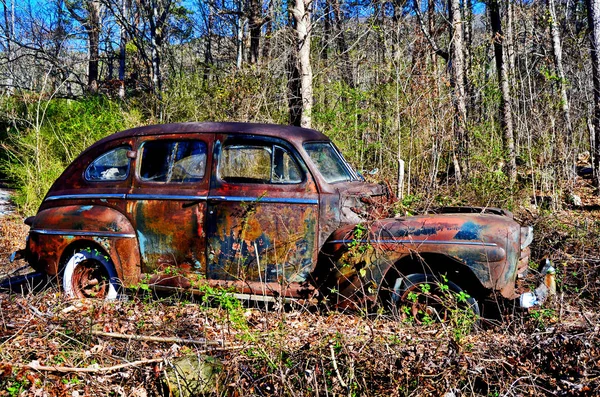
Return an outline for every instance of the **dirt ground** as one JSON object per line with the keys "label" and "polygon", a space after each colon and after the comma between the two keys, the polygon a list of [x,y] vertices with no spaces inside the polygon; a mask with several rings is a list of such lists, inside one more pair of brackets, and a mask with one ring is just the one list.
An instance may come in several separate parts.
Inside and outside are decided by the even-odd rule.
{"label": "dirt ground", "polygon": [[[600,287],[597,268],[600,239],[600,223],[593,199],[582,208],[559,211],[524,211],[517,216],[535,226],[534,259],[540,260],[547,255],[557,266],[558,295],[543,307],[524,312],[504,304],[499,308],[500,316],[472,330],[459,322],[417,326],[383,314],[339,313],[308,307],[246,307],[216,290],[209,299],[186,296],[156,297],[142,287],[121,301],[66,300],[54,286],[37,293],[15,294],[0,293],[0,396],[87,396],[220,395],[247,396],[285,395],[456,396],[597,395],[600,388],[600,317],[597,312]],[[15,214],[0,217],[0,275],[20,265],[10,265],[6,257],[24,244],[27,228]],[[525,289],[534,284],[535,270],[520,286]]]}

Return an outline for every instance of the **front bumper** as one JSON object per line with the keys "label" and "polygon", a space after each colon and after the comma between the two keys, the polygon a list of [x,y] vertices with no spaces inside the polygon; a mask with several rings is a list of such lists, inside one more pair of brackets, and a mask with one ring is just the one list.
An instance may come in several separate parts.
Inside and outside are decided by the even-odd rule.
{"label": "front bumper", "polygon": [[528,309],[532,307],[541,305],[550,297],[554,296],[556,292],[555,268],[550,260],[547,258],[541,272],[542,278],[537,288],[533,291],[526,292],[520,295],[519,300],[519,306],[524,309]]}

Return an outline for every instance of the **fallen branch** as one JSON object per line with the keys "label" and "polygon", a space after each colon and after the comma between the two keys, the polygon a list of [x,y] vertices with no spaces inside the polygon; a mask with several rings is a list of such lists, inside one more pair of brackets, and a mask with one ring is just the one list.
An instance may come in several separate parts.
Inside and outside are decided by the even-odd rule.
{"label": "fallen branch", "polygon": [[333,345],[330,345],[330,352],[333,365],[335,371],[337,375],[337,377],[340,383],[344,388],[347,387],[347,386],[340,373],[338,369],[337,362],[335,356],[334,349]]}
{"label": "fallen branch", "polygon": [[[111,372],[131,367],[154,363],[163,362],[166,358],[157,358],[153,359],[147,359],[130,362],[107,367],[91,367],[85,368],[54,366],[46,366],[40,365],[35,362],[31,364],[12,364],[0,362],[0,368],[5,367],[10,367],[10,366],[22,369],[28,369],[40,371],[54,372],[69,373],[67,372],[84,373],[98,373]],[[198,351],[197,354],[204,354],[217,351],[226,351],[240,349],[244,348],[244,346],[230,346],[228,347],[214,348],[214,349]]]}
{"label": "fallen branch", "polygon": [[119,333],[113,333],[100,331],[96,331],[92,330],[91,333],[92,335],[109,337],[113,338],[133,340],[149,341],[156,342],[174,343],[185,344],[200,344],[208,346],[223,346],[223,343],[220,341],[211,341],[204,339],[185,339],[177,337],[159,337],[155,336],[135,335],[131,335]]}
{"label": "fallen branch", "polygon": [[156,358],[154,359],[148,359],[125,363],[109,367],[102,367],[80,368],[73,367],[51,366],[45,366],[34,363],[32,364],[14,364],[2,363],[0,366],[6,365],[16,367],[23,369],[30,369],[40,371],[57,372],[66,373],[70,372],[81,373],[88,373],[111,372],[123,369],[125,368],[138,366],[148,364],[162,362],[164,358]]}

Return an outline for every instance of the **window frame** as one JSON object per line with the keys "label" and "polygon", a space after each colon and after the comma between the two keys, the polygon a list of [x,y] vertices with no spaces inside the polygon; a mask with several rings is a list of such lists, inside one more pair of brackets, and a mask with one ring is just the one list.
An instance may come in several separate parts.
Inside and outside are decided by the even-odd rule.
{"label": "window frame", "polygon": [[[205,139],[201,139],[197,137],[172,137],[160,137],[160,139],[147,139],[140,142],[137,146],[137,157],[135,177],[138,182],[142,184],[165,185],[172,185],[176,186],[187,185],[192,185],[204,182],[210,174],[209,163],[209,144]],[[168,143],[177,142],[199,142],[204,145],[204,172],[201,178],[188,181],[160,181],[143,178],[141,173],[143,164],[144,146],[150,142],[154,143],[163,142],[170,142]],[[176,161],[173,164],[173,166],[178,162]],[[182,158],[177,161],[184,160]]]}
{"label": "window frame", "polygon": [[[302,148],[306,153],[307,157],[311,164],[319,174],[325,183],[332,185],[340,183],[345,183],[357,181],[364,181],[364,179],[350,164],[345,158],[342,153],[332,141],[306,141],[302,143]],[[309,152],[306,147],[306,145],[311,145],[313,144],[326,144],[331,147],[333,151],[337,156],[340,161],[340,163],[349,175],[351,179],[345,180],[341,180],[333,182],[327,181],[320,168],[316,162],[312,158]]]}
{"label": "window frame", "polygon": [[[284,186],[288,185],[295,186],[305,183],[307,179],[307,171],[299,159],[299,156],[290,148],[278,141],[250,139],[235,139],[238,137],[225,141],[220,150],[219,160],[216,166],[216,177],[220,182],[232,185],[257,185]],[[222,177],[221,172],[221,167],[223,163],[223,153],[227,148],[234,146],[238,146],[257,147],[270,150],[270,173],[268,182],[259,182],[248,180],[249,181],[238,180],[232,181]],[[290,182],[278,181],[274,181],[274,160],[275,152],[277,148],[281,150],[288,155],[295,165],[300,177],[299,181]]]}
{"label": "window frame", "polygon": [[95,156],[93,160],[89,162],[85,169],[83,173],[83,179],[88,183],[108,183],[123,182],[128,180],[130,176],[131,172],[131,166],[132,160],[126,153],[127,163],[127,168],[125,176],[123,178],[115,179],[90,179],[90,169],[94,163],[102,157],[121,149],[125,149],[129,153],[132,149],[131,144],[126,144],[113,147],[103,152],[99,155]]}

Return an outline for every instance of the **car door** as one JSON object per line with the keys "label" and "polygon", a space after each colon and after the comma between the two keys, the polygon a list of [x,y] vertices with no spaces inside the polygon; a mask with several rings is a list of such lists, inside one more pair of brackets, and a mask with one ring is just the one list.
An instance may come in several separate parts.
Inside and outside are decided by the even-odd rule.
{"label": "car door", "polygon": [[207,221],[208,244],[207,277],[213,280],[228,280],[244,292],[272,295],[282,293],[282,288],[295,288],[306,281],[316,259],[318,224],[318,192],[311,176],[296,150],[285,141],[274,138],[253,136],[220,135],[215,142],[213,171],[211,177]]}
{"label": "car door", "polygon": [[[137,158],[136,175],[131,192],[128,196],[128,210],[134,223],[139,243],[144,273],[170,276],[185,275],[191,272],[206,274],[206,239],[204,218],[207,210],[207,199],[209,183],[210,155],[212,134],[175,134],[162,136],[150,136],[140,138],[137,149]],[[182,278],[170,277],[175,281]]]}

